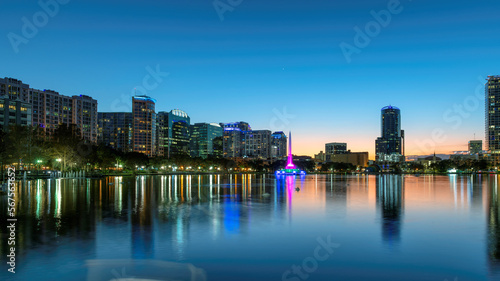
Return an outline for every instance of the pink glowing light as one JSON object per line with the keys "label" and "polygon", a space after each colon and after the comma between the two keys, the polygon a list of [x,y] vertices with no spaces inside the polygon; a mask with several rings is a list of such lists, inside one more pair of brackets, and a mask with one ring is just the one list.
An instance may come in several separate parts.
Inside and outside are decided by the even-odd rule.
{"label": "pink glowing light", "polygon": [[293,196],[294,189],[295,183],[295,177],[291,176],[287,176],[286,179],[286,183],[288,199],[289,203],[291,204]]}
{"label": "pink glowing light", "polygon": [[289,151],[287,163],[286,169],[296,169],[296,167],[293,162],[292,149],[291,136],[291,132],[289,132]]}

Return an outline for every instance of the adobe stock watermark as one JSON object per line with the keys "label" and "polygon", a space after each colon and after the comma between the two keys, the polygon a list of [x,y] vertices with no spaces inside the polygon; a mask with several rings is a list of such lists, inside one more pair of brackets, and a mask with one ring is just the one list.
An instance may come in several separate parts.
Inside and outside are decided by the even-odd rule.
{"label": "adobe stock watermark", "polygon": [[7,264],[9,265],[8,272],[15,274],[16,264],[16,225],[17,221],[16,216],[16,200],[14,191],[15,191],[15,167],[8,167],[8,182],[7,187],[8,205],[7,214],[8,216],[6,226],[8,230],[8,239],[7,260]]}
{"label": "adobe stock watermark", "polygon": [[369,12],[374,19],[365,24],[364,28],[362,29],[358,26],[354,27],[355,34],[353,40],[353,44],[348,43],[344,41],[339,44],[339,46],[347,62],[347,63],[351,63],[353,54],[360,54],[364,48],[368,47],[371,42],[373,38],[377,37],[381,32],[383,27],[385,28],[391,23],[393,15],[400,14],[404,9],[399,0],[389,0],[388,4],[386,9],[381,10],[377,12],[373,10]]}
{"label": "adobe stock watermark", "polygon": [[111,271],[112,275],[117,279],[115,280],[125,280],[129,279],[130,280],[134,280],[132,279],[136,277],[135,276],[131,276],[127,275],[125,266],[124,268],[123,266],[121,269],[121,272],[118,272],[114,267]]}
{"label": "adobe stock watermark", "polygon": [[[450,126],[446,126],[447,129],[451,128],[451,130],[458,130],[462,125],[464,120],[470,118],[471,114],[479,109],[484,103],[485,94],[484,91],[485,78],[481,76],[478,77],[479,83],[475,90],[474,94],[468,96],[460,103],[455,103],[443,113],[443,120]],[[420,151],[423,152],[435,150],[436,145],[446,142],[447,138],[446,129],[437,127],[433,129],[429,138],[422,140],[416,140],[415,143]]]}
{"label": "adobe stock watermark", "polygon": [[334,253],[334,249],[340,248],[340,244],[331,242],[331,237],[330,235],[326,237],[326,241],[320,237],[317,238],[318,245],[314,250],[312,256],[306,257],[300,265],[292,265],[290,269],[285,271],[282,276],[282,281],[294,281],[307,280],[313,272],[314,273],[318,268],[320,263],[327,260]]}
{"label": "adobe stock watermark", "polygon": [[23,17],[21,18],[22,24],[20,35],[16,33],[12,32],[8,33],[7,37],[11,45],[13,50],[16,54],[19,53],[19,46],[22,44],[28,44],[30,39],[33,39],[38,33],[40,29],[46,26],[49,22],[50,18],[54,18],[60,11],[60,6],[68,4],[71,0],[39,0],[38,3],[41,9],[33,14],[31,18]]}
{"label": "adobe stock watermark", "polygon": [[88,270],[87,280],[152,280],[153,276],[163,276],[162,280],[181,280],[206,281],[207,279],[206,273],[204,269],[196,267],[192,264],[171,262],[156,260],[127,260],[87,260],[86,263]]}
{"label": "adobe stock watermark", "polygon": [[145,68],[147,73],[142,80],[142,84],[132,89],[130,95],[122,94],[120,98],[115,100],[111,103],[111,107],[112,111],[127,111],[127,112],[132,110],[132,97],[136,95],[148,95],[149,92],[156,90],[166,77],[170,75],[168,72],[161,72],[159,63],[154,70],[150,65]]}
{"label": "adobe stock watermark", "polygon": [[287,126],[291,123],[291,121],[295,119],[296,117],[295,115],[288,113],[287,108],[288,107],[284,106],[281,111],[279,109],[275,108],[272,110],[274,115],[275,116],[270,119],[269,127],[272,132],[278,131],[285,131]]}
{"label": "adobe stock watermark", "polygon": [[220,21],[224,21],[224,14],[227,12],[233,12],[235,8],[242,4],[243,0],[216,0],[214,1],[213,2],[213,6],[216,12],[219,17]]}

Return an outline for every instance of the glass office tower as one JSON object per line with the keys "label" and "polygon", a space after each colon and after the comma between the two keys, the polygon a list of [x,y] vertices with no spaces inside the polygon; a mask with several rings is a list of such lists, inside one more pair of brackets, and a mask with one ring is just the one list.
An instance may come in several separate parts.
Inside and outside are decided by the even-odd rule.
{"label": "glass office tower", "polygon": [[169,112],[158,112],[158,155],[163,156],[170,157],[178,155],[190,155],[190,118],[186,112],[178,109],[175,109]]}
{"label": "glass office tower", "polygon": [[485,89],[486,97],[486,129],[486,148],[490,151],[491,155],[491,159],[496,166],[500,159],[500,76],[489,76],[486,85]]}
{"label": "glass office tower", "polygon": [[401,118],[400,109],[396,107],[392,106],[387,106],[381,109],[381,137],[377,138],[376,143],[376,152],[377,160],[388,160],[388,158],[395,160],[402,155],[402,141]]}
{"label": "glass office tower", "polygon": [[190,142],[191,146],[190,148],[192,157],[200,157],[205,159],[210,156],[216,156],[216,153],[214,151],[214,140],[218,137],[222,137],[223,133],[223,128],[219,124],[215,123],[197,123],[191,126],[191,140]]}

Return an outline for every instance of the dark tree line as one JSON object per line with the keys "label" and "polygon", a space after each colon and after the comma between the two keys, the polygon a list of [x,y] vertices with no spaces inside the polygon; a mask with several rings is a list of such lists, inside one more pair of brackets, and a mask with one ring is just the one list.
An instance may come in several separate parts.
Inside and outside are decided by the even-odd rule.
{"label": "dark tree line", "polygon": [[[272,172],[286,165],[285,161],[276,161],[271,164],[266,164],[263,160],[247,159],[230,159],[212,156],[205,159],[198,157],[191,157],[186,154],[173,155],[169,158],[165,157],[156,157],[150,158],[143,154],[135,152],[122,152],[106,146],[93,144],[83,140],[76,125],[60,125],[51,136],[45,135],[45,130],[39,127],[17,126],[12,126],[5,132],[0,130],[0,159],[2,166],[9,165],[15,165],[17,170],[37,170],[43,167],[56,170],[65,171],[83,170],[92,171],[116,171],[135,172],[139,170],[146,170],[151,172],[164,170],[189,171],[207,171],[211,170],[225,172],[235,171],[264,172]],[[296,165],[300,168],[309,171],[314,171],[315,165],[313,161],[297,161]],[[222,137],[215,140],[214,147],[217,151],[222,152]]]}
{"label": "dark tree line", "polygon": [[432,164],[428,167],[435,172],[444,173],[451,169],[457,169],[461,171],[471,171],[489,170],[489,163],[485,160],[468,160],[464,161],[456,160],[443,160]]}

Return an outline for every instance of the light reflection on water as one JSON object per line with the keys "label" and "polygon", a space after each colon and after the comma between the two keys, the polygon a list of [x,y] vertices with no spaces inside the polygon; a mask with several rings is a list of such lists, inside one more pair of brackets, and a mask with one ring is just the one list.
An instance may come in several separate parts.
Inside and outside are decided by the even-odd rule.
{"label": "light reflection on water", "polygon": [[[69,278],[76,280],[86,280],[91,271],[84,265],[87,260],[152,260],[191,264],[205,271],[208,280],[281,280],[284,272],[313,254],[318,238],[330,236],[341,246],[309,276],[308,280],[476,280],[500,280],[500,212],[497,176],[363,176],[310,175],[305,177],[286,177],[277,179],[272,175],[173,175],[167,176],[113,177],[102,179],[65,179],[18,182],[16,194],[17,224],[17,272],[14,278],[4,270],[0,272],[0,280],[51,280]],[[3,259],[7,252],[6,229],[2,227],[0,248]],[[0,203],[2,210],[7,208],[6,196],[1,196]],[[1,211],[0,221],[6,222],[6,211]]]}

